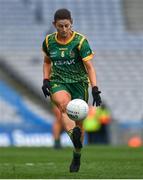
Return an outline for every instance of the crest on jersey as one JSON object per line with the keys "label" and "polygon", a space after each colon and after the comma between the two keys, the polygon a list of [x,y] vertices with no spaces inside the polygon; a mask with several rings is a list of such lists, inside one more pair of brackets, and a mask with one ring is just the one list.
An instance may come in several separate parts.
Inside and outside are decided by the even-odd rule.
{"label": "crest on jersey", "polygon": [[70,51],[70,56],[71,58],[75,57],[75,53],[72,51]]}

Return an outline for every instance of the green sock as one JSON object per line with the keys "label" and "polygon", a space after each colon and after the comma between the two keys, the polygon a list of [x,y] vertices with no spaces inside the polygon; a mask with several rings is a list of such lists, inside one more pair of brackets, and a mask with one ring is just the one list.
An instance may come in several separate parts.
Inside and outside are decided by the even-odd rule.
{"label": "green sock", "polygon": [[80,156],[81,154],[81,149],[77,150],[75,149],[73,152],[75,156]]}
{"label": "green sock", "polygon": [[55,145],[60,145],[60,139],[55,139]]}
{"label": "green sock", "polygon": [[74,149],[74,152],[78,154],[82,153],[81,152],[81,148],[79,149]]}
{"label": "green sock", "polygon": [[[69,136],[72,142],[73,137],[72,139],[73,133],[73,129],[72,129],[68,131],[67,132],[67,133]],[[81,154],[81,149],[74,149],[74,153],[77,154]]]}

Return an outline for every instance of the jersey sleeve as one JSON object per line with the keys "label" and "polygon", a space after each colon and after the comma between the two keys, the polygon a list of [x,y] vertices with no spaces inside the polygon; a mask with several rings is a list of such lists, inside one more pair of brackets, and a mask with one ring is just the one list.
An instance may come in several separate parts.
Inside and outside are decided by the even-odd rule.
{"label": "jersey sleeve", "polygon": [[79,47],[80,47],[79,52],[81,57],[83,61],[87,61],[92,59],[94,55],[93,51],[92,51],[88,42],[87,39],[84,38],[81,42],[81,43]]}
{"label": "jersey sleeve", "polygon": [[42,47],[42,51],[48,56],[49,56],[48,45],[46,37],[45,40],[43,42]]}

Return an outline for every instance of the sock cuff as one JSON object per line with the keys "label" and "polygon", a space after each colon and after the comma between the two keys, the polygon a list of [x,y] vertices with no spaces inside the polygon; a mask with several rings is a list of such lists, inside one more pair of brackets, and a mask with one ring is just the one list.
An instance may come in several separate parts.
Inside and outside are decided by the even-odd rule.
{"label": "sock cuff", "polygon": [[67,132],[67,133],[72,140],[73,129],[72,129],[68,131]]}

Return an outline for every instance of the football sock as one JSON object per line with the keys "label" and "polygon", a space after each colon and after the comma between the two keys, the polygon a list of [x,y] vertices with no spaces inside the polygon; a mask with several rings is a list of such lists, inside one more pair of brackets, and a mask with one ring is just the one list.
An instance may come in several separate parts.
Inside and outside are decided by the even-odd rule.
{"label": "football sock", "polygon": [[73,129],[72,129],[68,131],[67,132],[67,133],[72,141],[73,138],[72,135],[73,137]]}
{"label": "football sock", "polygon": [[[72,142],[73,142],[73,129],[72,129],[68,131],[67,132],[67,133],[69,136]],[[79,149],[75,148],[77,149],[74,149],[74,153],[80,154],[81,152],[81,148]]]}
{"label": "football sock", "polygon": [[55,139],[55,145],[59,145],[60,146],[61,145],[60,140],[61,139]]}
{"label": "football sock", "polygon": [[54,146],[55,149],[57,149],[61,148],[61,144],[60,139],[55,139]]}
{"label": "football sock", "polygon": [[81,149],[74,149],[74,151],[73,151],[75,155],[80,155],[81,153]]}

